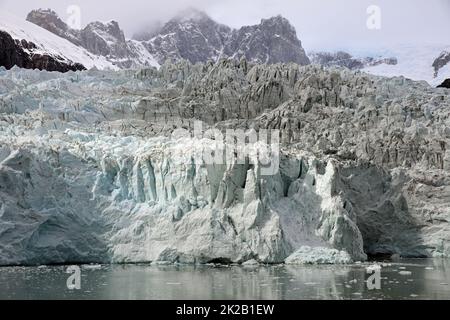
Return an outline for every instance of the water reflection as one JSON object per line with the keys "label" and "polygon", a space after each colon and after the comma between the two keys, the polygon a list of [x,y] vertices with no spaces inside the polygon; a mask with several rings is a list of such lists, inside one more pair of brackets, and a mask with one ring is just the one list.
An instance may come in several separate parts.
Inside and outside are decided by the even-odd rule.
{"label": "water reflection", "polygon": [[400,263],[384,264],[381,273],[381,290],[369,290],[366,285],[368,264],[345,266],[286,266],[252,267],[231,266],[226,267],[190,266],[114,265],[96,267],[82,266],[81,281],[82,289],[73,291],[67,289],[66,282],[69,275],[65,273],[66,267],[62,266],[46,267],[28,267],[0,268],[0,299],[191,299],[195,300],[212,299],[254,299],[258,300],[303,299],[450,299],[450,260],[407,260]]}

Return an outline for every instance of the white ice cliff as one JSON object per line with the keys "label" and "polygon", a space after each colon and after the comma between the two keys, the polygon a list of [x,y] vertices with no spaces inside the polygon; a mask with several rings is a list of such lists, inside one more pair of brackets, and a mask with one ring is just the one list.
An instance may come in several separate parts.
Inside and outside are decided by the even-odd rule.
{"label": "white ice cliff", "polygon": [[[388,79],[345,70],[324,70],[316,66],[278,65],[249,65],[244,61],[222,60],[215,64],[167,63],[160,68],[135,71],[87,71],[63,74],[18,69],[0,70],[0,265],[84,262],[138,262],[221,263],[255,261],[266,263],[340,263],[365,260],[368,254],[398,254],[402,256],[431,257],[450,256],[450,115],[450,98],[448,89],[433,89],[428,84],[397,78]],[[217,143],[209,137],[172,136],[175,129],[193,129],[195,119],[202,120],[205,128],[240,128],[245,130],[276,129],[281,131],[280,168],[272,175],[262,174],[262,166],[250,152],[244,163],[231,160],[224,164],[209,164],[196,158],[196,150]],[[247,150],[255,148],[255,143],[248,143]]]}

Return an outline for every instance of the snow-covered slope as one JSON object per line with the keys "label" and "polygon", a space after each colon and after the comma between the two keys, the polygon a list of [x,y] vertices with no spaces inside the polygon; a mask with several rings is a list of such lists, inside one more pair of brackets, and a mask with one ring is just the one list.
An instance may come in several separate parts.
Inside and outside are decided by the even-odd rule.
{"label": "snow-covered slope", "polygon": [[8,33],[14,40],[25,40],[34,44],[37,48],[22,48],[27,53],[33,55],[37,54],[44,55],[50,55],[60,62],[69,63],[79,63],[88,69],[95,67],[98,69],[110,69],[114,70],[119,69],[103,57],[95,55],[82,48],[75,45],[64,39],[57,36],[50,32],[11,14],[4,12],[0,12],[0,30]]}
{"label": "snow-covered slope", "polygon": [[372,74],[391,77],[398,76],[403,76],[415,80],[426,80],[431,86],[436,86],[442,83],[446,78],[450,78],[450,65],[447,65],[440,69],[436,77],[435,76],[435,71],[433,64],[437,57],[444,51],[449,49],[449,45],[400,45],[388,49],[382,50],[377,52],[377,55],[384,57],[396,57],[398,62],[396,65],[392,65],[382,64],[375,66],[368,67],[363,70]]}
{"label": "snow-covered slope", "polygon": [[120,27],[118,22],[113,20],[105,22],[98,21],[90,23],[81,30],[77,30],[70,27],[63,21],[59,17],[56,12],[50,9],[38,9],[30,12],[27,16],[28,21],[61,37],[80,47],[84,48],[92,54],[104,57],[110,62],[120,68],[126,69],[144,67],[159,67],[159,65],[153,57],[143,45],[138,41],[126,39],[123,31]]}

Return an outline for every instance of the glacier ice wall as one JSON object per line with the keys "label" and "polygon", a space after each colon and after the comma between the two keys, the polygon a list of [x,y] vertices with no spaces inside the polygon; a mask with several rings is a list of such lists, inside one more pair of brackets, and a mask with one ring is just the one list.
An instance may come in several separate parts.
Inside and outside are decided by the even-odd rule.
{"label": "glacier ice wall", "polygon": [[[400,78],[387,79],[344,70],[324,70],[313,66],[279,65],[269,66],[251,65],[244,61],[222,60],[215,64],[168,63],[159,69],[115,72],[90,71],[64,74],[15,69],[8,71],[0,70],[0,265],[84,262],[178,262],[182,263],[243,262],[253,259],[266,263],[309,260],[311,252],[340,254],[335,261],[365,260],[368,254],[396,254],[415,257],[450,256],[450,209],[449,98],[448,91]],[[258,161],[249,157],[245,164],[234,162],[213,165],[194,160],[190,155],[200,146],[209,146],[215,142],[206,137],[176,137],[171,135],[176,128],[192,129],[195,118],[202,121],[206,128],[280,129],[282,143],[280,165],[276,175],[264,176]]]}
{"label": "glacier ice wall", "polygon": [[0,166],[1,186],[8,186],[1,193],[1,264],[24,263],[61,263],[69,261],[123,262],[164,261],[185,263],[230,262],[242,262],[252,259],[269,263],[280,263],[302,244],[345,249],[355,260],[365,259],[361,234],[356,225],[354,213],[345,209],[343,199],[333,191],[336,181],[336,165],[332,160],[321,162],[311,156],[299,154],[282,160],[281,171],[273,176],[261,176],[258,166],[239,164],[210,165],[173,161],[180,152],[186,153],[190,143],[198,145],[209,141],[173,141],[157,138],[149,140],[98,136],[88,139],[70,130],[51,137],[43,136],[36,145],[18,146],[14,151],[2,149],[4,156]]}

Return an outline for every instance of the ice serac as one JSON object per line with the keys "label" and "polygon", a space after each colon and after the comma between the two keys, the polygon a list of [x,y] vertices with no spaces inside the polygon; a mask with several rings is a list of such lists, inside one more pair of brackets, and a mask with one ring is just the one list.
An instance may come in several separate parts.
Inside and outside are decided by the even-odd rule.
{"label": "ice serac", "polygon": [[[159,69],[152,68],[136,71],[87,71],[62,74],[18,69],[0,71],[0,264],[37,264],[75,262],[96,262],[221,263],[255,261],[262,263],[341,263],[366,259],[367,255],[394,254],[406,257],[450,257],[450,191],[449,116],[450,98],[446,90],[402,78],[385,78],[347,70],[290,64],[261,65],[242,60],[220,59],[216,63],[192,64],[187,61],[168,62]],[[262,129],[280,130],[281,149],[278,170],[271,175],[263,175],[261,163],[255,160],[255,144],[249,143],[246,161],[239,163],[233,159],[221,164],[206,163],[197,157],[199,148],[211,146],[219,142],[206,136],[173,135],[176,129],[193,130],[195,120],[201,121],[204,129],[240,129],[248,133]]]}

